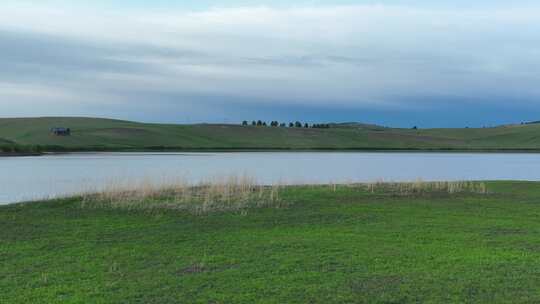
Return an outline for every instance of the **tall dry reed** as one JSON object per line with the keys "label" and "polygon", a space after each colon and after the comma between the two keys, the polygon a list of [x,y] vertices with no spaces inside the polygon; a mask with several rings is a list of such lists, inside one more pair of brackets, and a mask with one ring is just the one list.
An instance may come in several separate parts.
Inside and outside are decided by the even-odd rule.
{"label": "tall dry reed", "polygon": [[371,193],[381,193],[407,195],[432,193],[445,193],[450,194],[465,193],[488,194],[489,192],[485,183],[483,182],[467,181],[451,181],[429,182],[418,180],[413,182],[388,182],[380,181],[369,183],[354,185],[362,188]]}
{"label": "tall dry reed", "polygon": [[181,210],[196,214],[204,214],[223,211],[241,211],[256,207],[284,207],[285,205],[280,196],[280,185],[268,186],[259,185],[253,178],[245,176],[232,176],[225,178],[217,178],[209,181],[193,184],[182,181],[176,181],[158,185],[149,182],[126,184],[112,183],[104,190],[93,193],[83,194],[81,206],[85,208],[106,208],[136,210],[149,210],[160,209]]}
{"label": "tall dry reed", "polygon": [[[181,210],[200,215],[214,212],[231,211],[239,211],[244,213],[251,208],[271,207],[278,208],[287,206],[287,202],[281,199],[281,185],[265,186],[258,184],[255,179],[245,176],[232,176],[225,178],[216,178],[212,180],[194,184],[179,180],[157,185],[149,181],[134,183],[110,183],[108,187],[102,191],[90,192],[82,195],[81,208],[106,208],[130,210]],[[427,182],[419,180],[414,182],[388,182],[380,181],[371,183],[357,184],[353,183],[339,184],[333,183],[328,186],[332,191],[336,192],[343,188],[352,188],[376,194],[409,195],[444,193],[448,194],[467,193],[485,194],[489,193],[486,184],[482,182],[462,181],[440,182]]]}

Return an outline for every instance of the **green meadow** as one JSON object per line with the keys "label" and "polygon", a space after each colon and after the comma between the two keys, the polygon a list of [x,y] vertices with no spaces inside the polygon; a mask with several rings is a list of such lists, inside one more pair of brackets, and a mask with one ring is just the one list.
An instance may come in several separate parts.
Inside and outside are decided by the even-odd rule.
{"label": "green meadow", "polygon": [[[149,124],[117,120],[90,118],[49,117],[45,118],[22,118],[0,119],[0,150],[41,151],[134,151],[157,150],[288,150],[369,150],[385,149],[390,150],[523,150],[540,151],[540,124],[509,125],[490,128],[419,129],[388,128],[372,125],[352,123],[348,124],[333,124],[327,129],[303,128],[261,127],[234,125],[202,124],[188,125],[158,124]],[[51,127],[66,127],[72,130],[72,136],[55,136],[50,133]]]}
{"label": "green meadow", "polygon": [[540,184],[529,182],[487,182],[461,185],[449,184],[290,186],[275,189],[244,187],[220,187],[202,186],[193,190],[183,187],[158,193],[150,189],[143,194],[124,191],[0,207],[0,303],[534,303],[540,301]]}

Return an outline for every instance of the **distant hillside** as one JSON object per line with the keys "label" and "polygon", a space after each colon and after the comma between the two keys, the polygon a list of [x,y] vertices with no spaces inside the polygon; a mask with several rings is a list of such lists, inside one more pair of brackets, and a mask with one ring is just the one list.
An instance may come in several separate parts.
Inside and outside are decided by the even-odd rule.
{"label": "distant hillside", "polygon": [[1,138],[0,139],[0,145],[7,144],[14,144],[14,142]]}
{"label": "distant hillside", "polygon": [[[46,118],[30,118],[0,119],[0,145],[40,146],[45,150],[140,150],[163,149],[179,150],[228,149],[396,149],[437,150],[540,150],[540,124],[511,125],[491,128],[451,129],[400,129],[355,123],[334,124],[328,129],[317,129],[243,126],[237,125],[204,124],[194,125],[149,124],[118,120],[89,118],[48,117]],[[63,137],[51,135],[49,130],[53,127],[66,127],[71,129],[72,135]]]}

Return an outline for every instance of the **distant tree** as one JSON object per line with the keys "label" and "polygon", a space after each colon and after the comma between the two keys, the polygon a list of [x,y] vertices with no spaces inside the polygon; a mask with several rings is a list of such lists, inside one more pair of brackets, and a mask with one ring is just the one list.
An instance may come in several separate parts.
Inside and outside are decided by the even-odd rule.
{"label": "distant tree", "polygon": [[295,127],[297,128],[301,128],[302,127],[302,123],[298,121],[295,122]]}
{"label": "distant tree", "polygon": [[416,126],[415,126],[411,129],[416,130],[419,128]]}
{"label": "distant tree", "polygon": [[305,123],[304,126],[304,128],[309,128],[309,124],[307,123]]}
{"label": "distant tree", "polygon": [[263,121],[262,126],[266,127],[268,125],[266,124],[268,123],[264,122]]}
{"label": "distant tree", "polygon": [[294,127],[294,123],[290,122],[289,125],[290,128],[293,128]]}
{"label": "distant tree", "polygon": [[285,123],[281,123],[280,126],[281,127],[283,128],[287,126],[286,125]]}
{"label": "distant tree", "polygon": [[257,126],[262,126],[263,124],[261,120],[258,120],[257,122]]}
{"label": "distant tree", "polygon": [[252,126],[256,126],[257,125],[256,121],[252,121]]}
{"label": "distant tree", "polygon": [[242,122],[242,126],[248,126],[248,122],[245,120]]}

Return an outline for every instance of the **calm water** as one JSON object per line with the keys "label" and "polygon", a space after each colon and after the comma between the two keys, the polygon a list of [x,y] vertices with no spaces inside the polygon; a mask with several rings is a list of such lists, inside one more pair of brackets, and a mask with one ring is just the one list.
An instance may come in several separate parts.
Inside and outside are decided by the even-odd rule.
{"label": "calm water", "polygon": [[387,181],[436,180],[540,180],[540,154],[419,153],[259,153],[104,153],[55,155],[38,157],[0,158],[0,203],[7,203],[65,195],[102,188],[111,183],[128,181],[136,183],[147,181],[157,183],[180,178],[192,182],[231,175],[248,175],[254,177],[261,183],[313,183],[374,181],[382,179]]}

